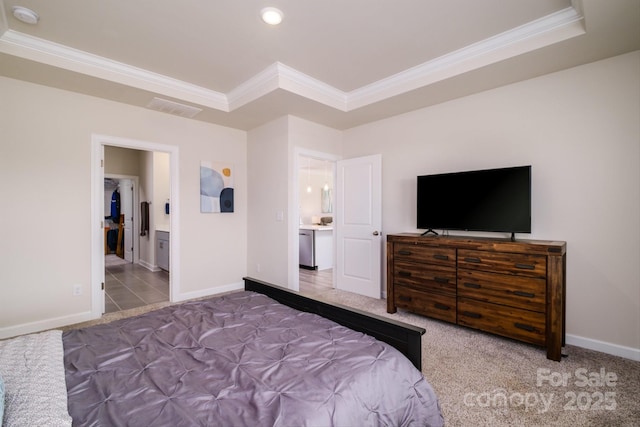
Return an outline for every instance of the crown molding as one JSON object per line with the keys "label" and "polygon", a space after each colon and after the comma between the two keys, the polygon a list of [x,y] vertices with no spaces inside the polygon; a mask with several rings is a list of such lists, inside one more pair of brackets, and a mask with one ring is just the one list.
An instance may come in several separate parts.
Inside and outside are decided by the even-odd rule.
{"label": "crown molding", "polygon": [[574,37],[584,34],[583,16],[571,7],[562,10],[455,51],[350,92],[348,96],[348,110],[352,110],[444,80],[469,71]]}
{"label": "crown molding", "polygon": [[224,111],[229,111],[226,95],[179,80],[102,57],[12,30],[7,30],[0,38],[0,52],[99,78],[137,88]]}
{"label": "crown molding", "polygon": [[265,95],[280,88],[279,79],[278,63],[274,63],[259,73],[230,91],[227,95],[229,106],[229,111],[235,110]]}
{"label": "crown molding", "polygon": [[280,86],[281,88],[336,109],[346,112],[347,110],[348,94],[326,83],[298,71],[279,62],[278,64],[280,79]]}
{"label": "crown molding", "polygon": [[348,112],[464,73],[469,71],[559,42],[585,33],[580,0],[574,0],[574,7],[570,7],[429,61],[350,92],[345,92],[279,62],[273,64],[227,93],[218,92],[139,68],[8,29],[2,33],[2,25],[6,25],[6,19],[0,21],[0,52],[149,91],[176,99],[226,112],[234,111],[276,90],[281,89],[341,111]]}
{"label": "crown molding", "polygon": [[285,90],[342,111],[346,111],[346,94],[339,90],[323,82],[294,69],[280,62],[275,62],[264,70],[232,90],[227,95],[231,112],[277,89]]}

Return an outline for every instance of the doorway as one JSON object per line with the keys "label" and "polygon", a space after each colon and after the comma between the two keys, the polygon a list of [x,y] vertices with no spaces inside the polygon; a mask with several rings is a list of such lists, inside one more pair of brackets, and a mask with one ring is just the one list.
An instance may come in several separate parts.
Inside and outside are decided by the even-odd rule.
{"label": "doorway", "polygon": [[[165,270],[145,268],[139,264],[139,255],[140,239],[145,237],[140,235],[141,212],[134,208],[139,206],[139,176],[134,176],[105,173],[104,184],[105,248],[105,314],[169,301],[169,273]],[[113,156],[113,147],[107,147],[105,154],[105,171],[113,170],[112,162],[122,160],[122,156],[138,158],[139,150],[118,149],[119,156]]]}
{"label": "doorway", "polygon": [[335,243],[333,227],[333,196],[335,160],[320,153],[300,153],[298,157],[298,217],[299,227],[297,235],[299,271],[298,279],[299,291],[308,294],[321,294],[334,288]]}
{"label": "doorway", "polygon": [[[165,286],[163,301],[176,301],[180,287],[180,259],[176,249],[179,241],[179,219],[178,148],[174,146],[101,135],[92,135],[92,318],[98,318],[107,311],[105,293],[107,281],[115,276],[112,270],[108,272],[105,254],[105,193],[104,178],[115,171],[105,168],[107,159],[104,152],[114,148],[139,153],[140,157],[133,162],[140,165],[139,181],[134,183],[135,194],[132,211],[139,215],[132,222],[129,234],[133,241],[131,255],[131,263],[127,262],[117,272],[119,281],[130,280],[147,285],[146,293],[139,289],[135,291],[144,302],[139,305],[158,302],[158,297],[149,286]],[[161,224],[164,231],[171,232],[171,240],[169,246],[171,274],[157,267],[155,247],[156,239],[155,233],[156,227],[153,212],[149,217],[146,226],[143,228],[141,203],[144,201],[164,212],[165,206],[171,200],[171,215],[167,214],[165,224]],[[159,198],[154,197],[153,173],[153,161],[160,154],[167,158],[167,195]],[[153,279],[153,275],[164,275],[164,283]],[[135,182],[139,177],[127,173],[123,178],[131,178]],[[128,306],[120,309],[135,308]],[[158,221],[162,215],[156,215]],[[108,266],[110,270],[115,266]]]}
{"label": "doorway", "polygon": [[116,258],[120,258],[123,263],[137,263],[139,256],[138,227],[140,214],[134,207],[138,206],[138,199],[139,177],[133,176],[118,175],[105,173],[104,184],[105,254],[112,264],[118,263]]}
{"label": "doorway", "polygon": [[[382,253],[383,245],[381,213],[382,209],[381,187],[382,159],[379,154],[345,160],[341,160],[322,153],[311,152],[297,148],[294,152],[294,188],[298,187],[290,207],[291,216],[290,227],[291,259],[299,261],[299,254],[292,251],[299,249],[299,236],[304,218],[300,219],[300,201],[305,182],[311,183],[313,192],[311,165],[305,158],[333,160],[334,168],[334,181],[335,192],[332,196],[335,211],[333,224],[333,263],[332,288],[378,298],[382,297]],[[289,263],[289,288],[295,291],[300,291],[300,273],[298,263]]]}

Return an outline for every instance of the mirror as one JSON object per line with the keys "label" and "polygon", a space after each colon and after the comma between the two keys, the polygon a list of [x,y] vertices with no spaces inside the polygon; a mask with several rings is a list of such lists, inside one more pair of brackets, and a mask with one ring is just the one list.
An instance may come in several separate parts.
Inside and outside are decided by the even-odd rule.
{"label": "mirror", "polygon": [[332,213],[331,191],[331,189],[326,188],[322,188],[321,193],[321,212],[324,213]]}

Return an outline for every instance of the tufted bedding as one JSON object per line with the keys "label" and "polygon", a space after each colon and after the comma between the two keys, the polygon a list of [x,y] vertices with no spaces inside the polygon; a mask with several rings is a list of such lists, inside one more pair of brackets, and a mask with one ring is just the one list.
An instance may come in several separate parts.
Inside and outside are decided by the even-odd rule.
{"label": "tufted bedding", "polygon": [[67,331],[63,335],[68,404],[74,425],[81,426],[358,426],[373,425],[396,426],[438,426],[443,424],[437,400],[431,387],[417,369],[393,347],[314,314],[294,310],[261,294],[245,291],[211,299],[172,306],[136,317],[82,329]]}

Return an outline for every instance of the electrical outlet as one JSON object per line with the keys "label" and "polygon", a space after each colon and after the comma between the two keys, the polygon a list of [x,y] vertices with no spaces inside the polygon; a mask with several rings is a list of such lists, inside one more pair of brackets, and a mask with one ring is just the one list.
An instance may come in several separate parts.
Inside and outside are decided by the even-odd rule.
{"label": "electrical outlet", "polygon": [[261,265],[259,263],[256,265],[256,269],[258,273],[261,272]]}
{"label": "electrical outlet", "polygon": [[78,284],[74,284],[76,285],[73,285],[73,296],[78,296],[82,295],[83,291],[82,290],[82,285]]}

